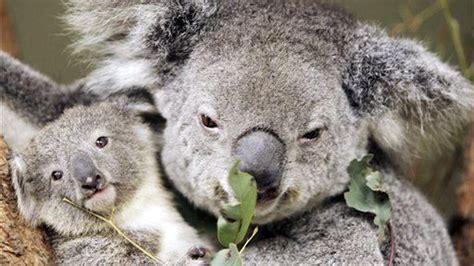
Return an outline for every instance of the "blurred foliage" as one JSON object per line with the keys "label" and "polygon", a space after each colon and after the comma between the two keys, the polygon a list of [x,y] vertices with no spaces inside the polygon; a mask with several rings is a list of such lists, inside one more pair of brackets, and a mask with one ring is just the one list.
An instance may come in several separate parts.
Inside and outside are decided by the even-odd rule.
{"label": "blurred foliage", "polygon": [[[321,0],[341,5],[360,19],[366,21],[378,24],[387,29],[394,36],[412,37],[423,41],[431,51],[436,52],[439,56],[452,65],[467,66],[472,81],[474,70],[474,29],[473,24],[474,0],[357,0]],[[16,40],[19,47],[21,60],[51,77],[59,82],[66,83],[83,76],[90,70],[88,66],[71,57],[69,50],[65,47],[71,43],[70,37],[65,32],[60,17],[64,10],[61,0],[6,0],[7,11],[17,36]],[[446,10],[450,16],[458,21],[460,42],[464,48],[464,63],[459,63],[458,49],[453,45],[450,27],[451,23],[447,23],[445,18]],[[447,7],[443,7],[442,2],[447,2]]]}
{"label": "blurred foliage", "polygon": [[[457,19],[453,17],[448,1],[449,0],[439,0],[429,5],[417,14],[414,14],[411,3],[413,1],[405,0],[406,3],[401,11],[403,21],[394,26],[391,31],[392,35],[397,35],[401,33],[409,31],[412,34],[416,34],[423,25],[428,23],[431,18],[435,16],[441,16],[445,19],[434,28],[437,32],[437,36],[430,41],[431,47],[439,56],[446,58],[447,54],[448,46],[451,46],[456,54],[457,60],[460,70],[467,79],[472,79],[474,75],[474,64],[472,58],[471,58],[469,66],[465,52],[462,38],[460,25]],[[472,45],[473,29],[471,23],[471,41],[466,40],[466,43]],[[474,12],[472,8],[470,12]]]}

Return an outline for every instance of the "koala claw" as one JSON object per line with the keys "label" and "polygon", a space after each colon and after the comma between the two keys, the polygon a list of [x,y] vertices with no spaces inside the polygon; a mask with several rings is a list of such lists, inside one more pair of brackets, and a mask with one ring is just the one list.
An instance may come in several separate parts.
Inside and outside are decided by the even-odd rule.
{"label": "koala claw", "polygon": [[211,250],[205,247],[201,246],[195,246],[191,248],[190,248],[187,253],[187,264],[196,265],[209,265],[210,260],[212,256],[212,254]]}

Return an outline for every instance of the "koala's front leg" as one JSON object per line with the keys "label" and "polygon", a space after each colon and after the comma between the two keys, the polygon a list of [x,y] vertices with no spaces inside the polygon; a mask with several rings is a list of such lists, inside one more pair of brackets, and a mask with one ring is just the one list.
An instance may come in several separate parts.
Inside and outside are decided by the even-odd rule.
{"label": "koala's front leg", "polygon": [[[107,233],[109,234],[85,236],[74,238],[59,238],[51,240],[56,254],[58,265],[196,265],[206,265],[209,261],[211,255],[209,250],[205,248],[197,246],[188,251],[185,257],[178,258],[174,261],[162,261],[158,263],[154,261],[124,239],[113,232]],[[152,232],[132,231],[128,231],[124,233],[147,251],[153,254],[158,254],[161,247],[160,236]]]}
{"label": "koala's front leg", "polygon": [[367,218],[352,211],[342,203],[336,203],[304,214],[299,218],[278,224],[271,230],[277,235],[252,243],[243,254],[243,260],[246,265],[312,265],[321,264],[326,265],[330,264],[343,265],[373,264],[384,265],[384,259],[380,251],[375,228]]}
{"label": "koala's front leg", "polygon": [[[96,235],[84,236],[73,238],[64,239],[64,238],[53,239],[52,244],[57,257],[57,263],[60,265],[154,265],[156,263],[118,235],[113,232],[109,232],[101,235]],[[147,232],[125,232],[128,236],[139,243],[143,248],[155,255],[159,248],[159,238],[152,237],[153,233]]]}

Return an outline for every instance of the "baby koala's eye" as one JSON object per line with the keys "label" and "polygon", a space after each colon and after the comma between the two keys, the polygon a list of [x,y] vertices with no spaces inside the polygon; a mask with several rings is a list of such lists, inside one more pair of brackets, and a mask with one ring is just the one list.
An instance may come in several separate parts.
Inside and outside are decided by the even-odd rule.
{"label": "baby koala's eye", "polygon": [[319,127],[321,128],[316,128],[306,133],[300,137],[300,142],[304,143],[314,141],[320,138],[322,131],[326,128],[322,127]]}
{"label": "baby koala's eye", "polygon": [[201,115],[201,122],[205,127],[210,128],[217,128],[218,126],[216,122],[212,120],[209,116],[202,114]]}
{"label": "baby koala's eye", "polygon": [[53,171],[51,175],[51,177],[54,181],[58,181],[58,180],[62,179],[63,176],[63,172],[58,170],[59,171]]}
{"label": "baby koala's eye", "polygon": [[104,136],[99,137],[96,141],[95,144],[98,148],[104,148],[108,143],[108,138]]}

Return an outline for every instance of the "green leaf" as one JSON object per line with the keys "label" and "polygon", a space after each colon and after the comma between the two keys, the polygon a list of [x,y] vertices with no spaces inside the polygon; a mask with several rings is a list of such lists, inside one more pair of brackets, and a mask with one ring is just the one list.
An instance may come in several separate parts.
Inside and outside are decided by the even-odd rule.
{"label": "green leaf", "polygon": [[218,241],[224,246],[228,247],[229,244],[235,242],[237,236],[239,232],[241,223],[239,221],[231,222],[227,220],[223,217],[222,216],[218,218],[217,227],[218,225]]}
{"label": "green leaf", "polygon": [[224,249],[219,251],[213,258],[210,263],[211,266],[241,266],[242,262],[236,245],[232,243],[229,245],[229,249]]}
{"label": "green leaf", "polygon": [[229,259],[230,255],[230,250],[228,249],[222,249],[214,255],[210,263],[211,266],[218,266],[225,265],[227,259]]}
{"label": "green leaf", "polygon": [[378,227],[378,231],[379,239],[382,240],[385,238],[385,227],[391,216],[391,206],[389,196],[382,188],[382,173],[375,171],[370,167],[369,163],[373,156],[369,154],[365,156],[359,161],[353,160],[348,168],[348,172],[351,177],[351,181],[349,187],[349,191],[343,194],[348,206],[362,212],[368,212],[375,215],[374,222]]}
{"label": "green leaf", "polygon": [[218,220],[218,241],[225,247],[229,247],[230,242],[231,243],[239,244],[244,238],[247,233],[249,227],[255,210],[257,195],[257,190],[255,181],[251,175],[238,171],[239,161],[237,161],[230,169],[228,179],[230,185],[238,202],[237,204],[231,205],[228,204],[223,207],[222,214],[223,214]]}
{"label": "green leaf", "polygon": [[229,176],[229,183],[235,194],[236,198],[240,201],[241,217],[241,227],[239,233],[237,237],[237,242],[233,242],[236,244],[240,243],[244,238],[247,232],[253,217],[255,210],[257,198],[257,190],[256,183],[253,177],[249,174],[238,171],[239,161],[237,161],[231,169]]}
{"label": "green leaf", "polygon": [[224,205],[224,208],[222,212],[223,217],[226,218],[234,220],[238,220],[240,218],[241,214],[241,203],[236,203],[238,204],[230,205],[228,204]]}

